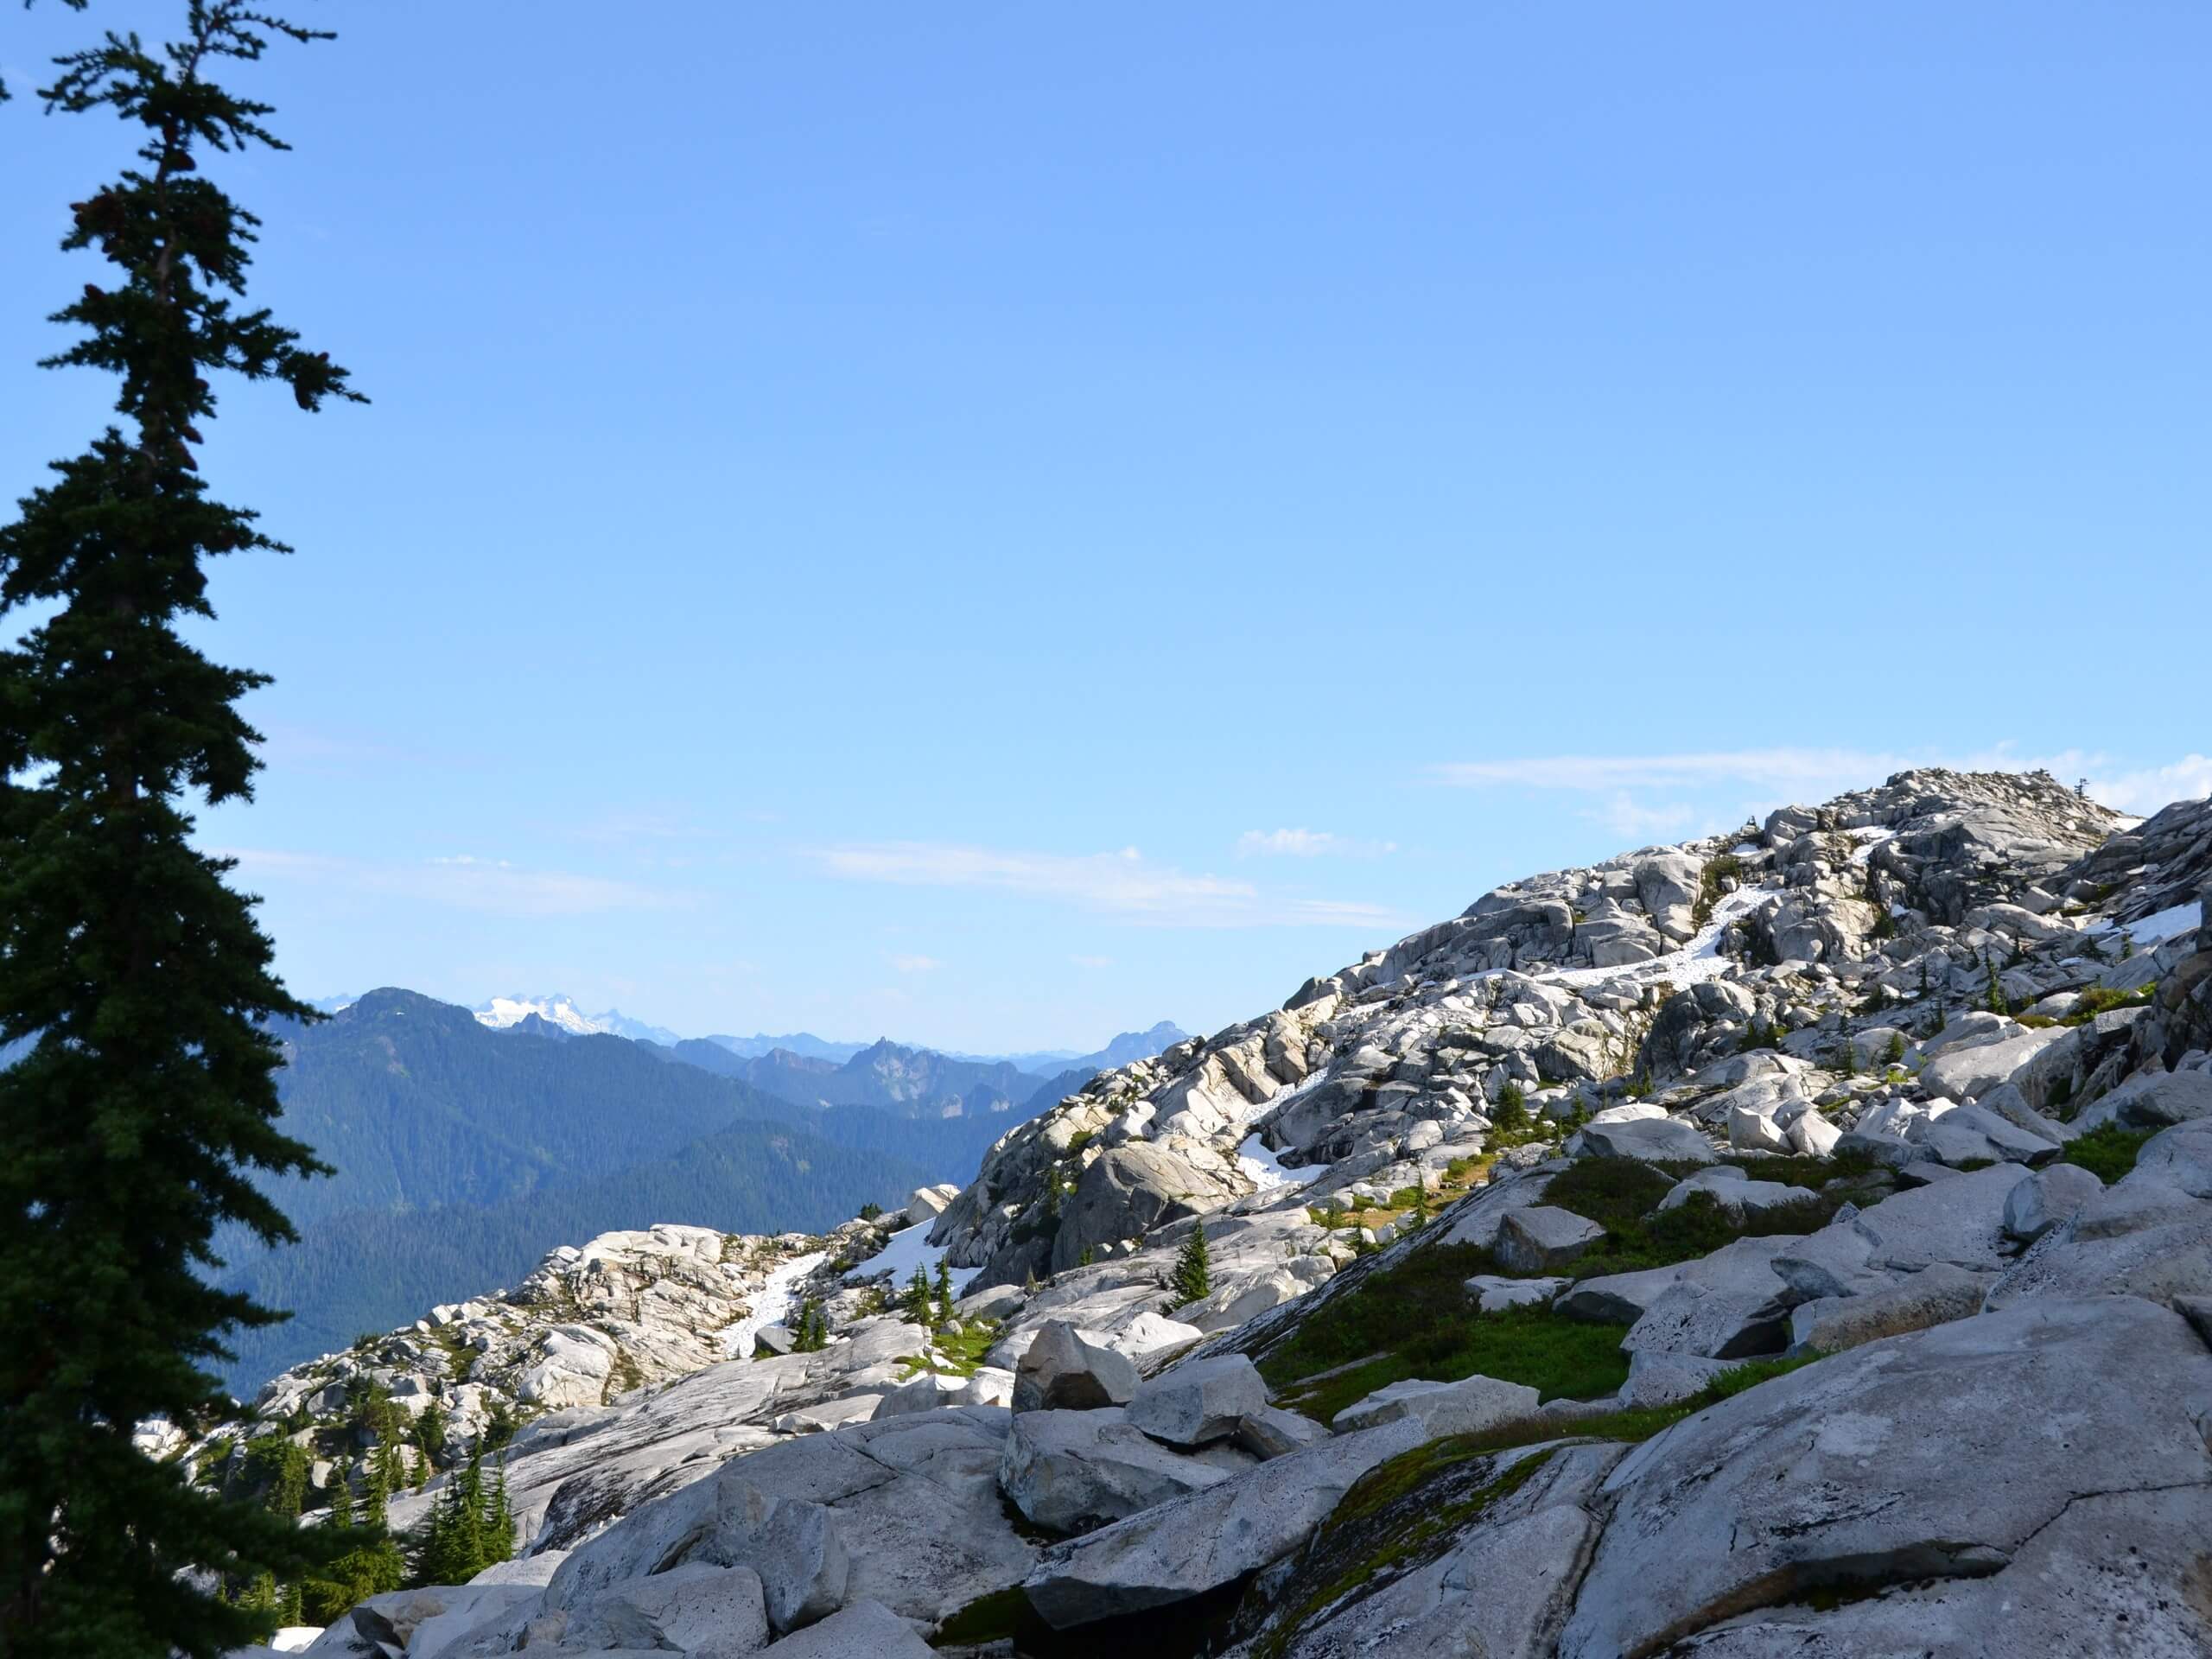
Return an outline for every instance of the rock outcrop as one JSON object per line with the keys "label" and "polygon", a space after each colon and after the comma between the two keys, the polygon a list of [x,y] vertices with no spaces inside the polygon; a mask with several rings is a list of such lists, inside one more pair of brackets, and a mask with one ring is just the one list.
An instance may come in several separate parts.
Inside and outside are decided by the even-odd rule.
{"label": "rock outcrop", "polygon": [[[854,1223],[823,1239],[747,1240],[664,1227],[559,1254],[523,1285],[279,1379],[253,1408],[258,1433],[308,1417],[326,1490],[375,1446],[349,1402],[373,1393],[385,1429],[439,1414],[437,1471],[393,1514],[411,1522],[501,1422],[519,1423],[504,1460],[525,1575],[365,1605],[318,1649],[429,1659],[499,1652],[1057,1653],[1120,1644],[1281,1659],[1403,1650],[1573,1657],[2212,1651],[2203,1542],[2212,1526],[2212,805],[2188,803],[2131,824],[2043,776],[1918,772],[1720,836],[1510,883],[1451,919],[1300,986],[1277,1011],[1108,1072],[998,1142],[965,1188],[919,1193],[895,1224]],[[941,1258],[966,1294],[925,1316],[885,1301]],[[811,1301],[828,1316],[823,1347],[758,1340]],[[1205,1241],[1206,1294],[1182,1300],[1174,1267],[1195,1234]],[[149,1450],[208,1458],[218,1442],[149,1436]]]}

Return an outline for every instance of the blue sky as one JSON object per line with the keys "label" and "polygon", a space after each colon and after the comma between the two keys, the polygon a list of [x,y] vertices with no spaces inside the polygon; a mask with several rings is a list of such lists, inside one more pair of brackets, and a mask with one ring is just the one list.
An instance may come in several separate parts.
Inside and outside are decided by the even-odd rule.
{"label": "blue sky", "polygon": [[[206,818],[207,843],[238,851],[295,988],[312,995],[395,982],[458,1000],[556,989],[690,1031],[798,1028],[983,1049],[1088,1045],[1162,1017],[1212,1029],[1520,874],[1720,827],[1919,761],[2049,763],[2137,810],[2208,787],[2212,224],[2204,213],[2212,13],[2198,4],[1391,6],[833,8],[484,6],[358,1],[302,7],[343,38],[243,73],[297,148],[214,169],[268,223],[253,294],[353,367],[374,406],[302,418],[281,394],[229,389],[203,467],[301,551],[224,569],[211,649],[278,676],[250,709],[270,739],[258,804]],[[0,486],[11,498],[98,427],[110,387],[29,367],[91,261],[48,254],[73,197],[117,164],[120,129],[43,116],[27,97],[0,111]],[[82,16],[50,2],[0,23],[10,83],[101,22],[159,29],[175,5],[99,0]]]}

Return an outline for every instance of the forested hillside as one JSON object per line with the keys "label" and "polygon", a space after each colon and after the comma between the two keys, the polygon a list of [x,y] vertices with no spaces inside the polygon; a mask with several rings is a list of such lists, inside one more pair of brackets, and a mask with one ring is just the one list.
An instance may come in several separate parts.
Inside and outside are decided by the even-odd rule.
{"label": "forested hillside", "polygon": [[345,1347],[360,1332],[402,1325],[428,1307],[517,1282],[554,1246],[632,1224],[639,1217],[739,1233],[825,1230],[872,1202],[895,1208],[915,1186],[939,1177],[931,1167],[879,1152],[846,1147],[788,1127],[748,1122],[734,1124],[659,1158],[574,1186],[542,1190],[491,1205],[456,1205],[429,1209],[353,1208],[334,1212],[306,1229],[302,1244],[272,1250],[234,1243],[226,1278],[270,1305],[296,1310],[293,1319],[272,1329],[241,1333],[227,1379],[233,1392],[248,1398],[264,1378],[305,1358]]}
{"label": "forested hillside", "polygon": [[275,1184],[302,1243],[273,1255],[237,1233],[221,1239],[222,1281],[294,1313],[286,1324],[238,1336],[226,1382],[249,1395],[263,1377],[431,1303],[518,1278],[550,1247],[644,1217],[749,1231],[824,1228],[871,1201],[894,1204],[921,1183],[964,1178],[1010,1120],[908,1118],[861,1105],[808,1107],[667,1057],[670,1052],[611,1035],[570,1036],[535,1020],[503,1031],[480,1024],[469,1011],[402,989],[380,988],[317,1025],[284,1025],[283,1126],[338,1169],[334,1178]]}

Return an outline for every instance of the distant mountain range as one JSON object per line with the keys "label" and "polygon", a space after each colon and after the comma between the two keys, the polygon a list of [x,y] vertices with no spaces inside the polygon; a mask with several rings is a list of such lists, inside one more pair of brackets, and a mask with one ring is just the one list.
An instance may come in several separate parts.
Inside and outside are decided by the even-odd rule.
{"label": "distant mountain range", "polygon": [[595,1032],[579,1033],[532,1009],[505,1028],[485,1024],[469,1010],[390,988],[365,994],[317,1025],[280,1025],[287,1063],[278,1079],[286,1131],[307,1141],[339,1172],[334,1179],[274,1182],[273,1195],[302,1235],[300,1244],[269,1251],[240,1234],[221,1240],[222,1280],[296,1313],[285,1325],[236,1334],[226,1382],[246,1395],[269,1373],[346,1344],[361,1330],[389,1327],[415,1307],[518,1281],[549,1248],[607,1229],[670,1220],[750,1232],[829,1227],[871,1201],[896,1206],[919,1184],[966,1177],[1009,1117],[947,1122],[859,1104],[810,1105],[763,1091],[738,1077],[670,1060],[671,1049]]}
{"label": "distant mountain range", "polygon": [[[763,1058],[778,1051],[841,1066],[863,1052],[890,1046],[905,1052],[930,1054],[943,1061],[982,1065],[1004,1065],[1041,1079],[1072,1071],[1092,1072],[1149,1058],[1189,1036],[1171,1021],[1161,1021],[1146,1032],[1121,1033],[1091,1054],[1060,1049],[995,1055],[932,1049],[918,1045],[895,1045],[880,1037],[874,1045],[825,1039],[804,1032],[780,1034],[757,1033],[748,1038],[721,1033],[688,1040],[672,1030],[627,1016],[614,1009],[588,1014],[569,996],[563,995],[515,995],[493,997],[471,1010],[481,1023],[499,1029],[512,1028],[533,1014],[574,1034],[612,1034],[673,1048],[690,1040],[713,1044],[744,1059]],[[331,997],[315,1004],[328,1013],[349,1005],[351,997]]]}
{"label": "distant mountain range", "polygon": [[959,1058],[889,1041],[841,1046],[810,1038],[686,1039],[611,1012],[588,1014],[568,996],[502,996],[469,1010],[396,988],[323,1000],[326,1020],[278,1027],[288,1063],[279,1079],[286,1131],[308,1142],[339,1173],[328,1180],[276,1182],[271,1191],[302,1235],[300,1244],[272,1251],[238,1234],[221,1240],[222,1281],[295,1313],[284,1325],[236,1335],[228,1384],[246,1395],[267,1375],[400,1320],[419,1307],[519,1280],[551,1247],[605,1230],[670,1220],[745,1232],[826,1229],[871,1201],[896,1206],[919,1184],[965,1179],[1002,1133],[1078,1088],[1109,1055],[1145,1054],[1182,1034],[1169,1024],[1124,1037],[1046,1078],[1001,1058]]}
{"label": "distant mountain range", "polygon": [[709,1040],[686,1041],[658,1052],[671,1060],[741,1079],[755,1088],[796,1103],[811,1106],[869,1106],[909,1120],[999,1118],[1001,1130],[1018,1109],[1028,1108],[1043,1079],[1005,1062],[963,1061],[925,1049],[908,1048],[882,1039],[841,1064],[778,1048],[757,1058],[743,1058]]}

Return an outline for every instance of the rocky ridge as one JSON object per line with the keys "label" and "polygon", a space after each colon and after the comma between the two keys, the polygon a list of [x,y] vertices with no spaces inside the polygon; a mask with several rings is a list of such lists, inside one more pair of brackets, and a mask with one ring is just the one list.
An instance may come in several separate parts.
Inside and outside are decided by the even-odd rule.
{"label": "rocky ridge", "polygon": [[[1110,1073],[999,1141],[964,1192],[918,1195],[906,1230],[855,1222],[824,1240],[745,1241],[666,1227],[551,1259],[528,1284],[275,1383],[256,1409],[272,1426],[327,1406],[351,1375],[428,1379],[463,1452],[473,1387],[531,1416],[505,1452],[525,1554],[471,1584],[377,1597],[316,1640],[320,1653],[1099,1651],[1125,1639],[1262,1656],[1442,1651],[1605,1656],[2087,1651],[2200,1653],[2212,1640],[2202,1541],[2212,1511],[2212,803],[2129,823],[2040,776],[1918,772],[1722,836],[1529,879],[1295,993],[1276,1012]],[[881,1307],[880,1294],[942,1257],[965,1292],[933,1333]],[[810,1354],[746,1325],[811,1298],[829,1309],[834,1339]],[[1192,1232],[1205,1237],[1211,1282],[1194,1299],[1169,1290]]]}

